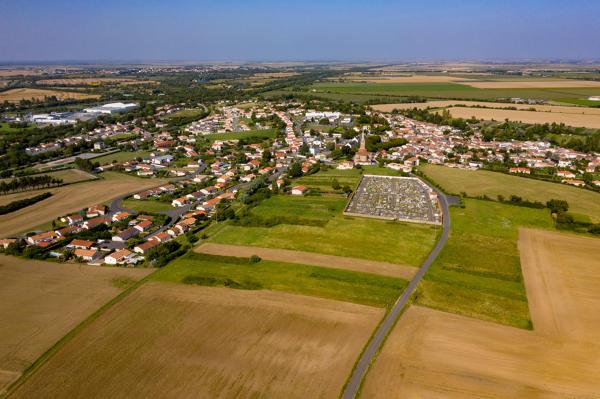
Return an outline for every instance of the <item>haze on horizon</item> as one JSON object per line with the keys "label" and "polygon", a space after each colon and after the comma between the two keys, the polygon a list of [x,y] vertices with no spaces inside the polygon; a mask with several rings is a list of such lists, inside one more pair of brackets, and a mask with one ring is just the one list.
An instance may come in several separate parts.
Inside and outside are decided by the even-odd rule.
{"label": "haze on horizon", "polygon": [[84,60],[238,60],[259,61],[282,60],[457,60],[464,59],[483,60],[547,59],[600,60],[600,2],[591,0],[522,0],[486,1],[466,0],[459,3],[440,0],[373,1],[335,0],[293,2],[224,0],[219,2],[180,0],[165,2],[150,0],[87,2],[60,0],[50,2],[30,0],[3,0],[0,16],[0,62],[18,62]]}

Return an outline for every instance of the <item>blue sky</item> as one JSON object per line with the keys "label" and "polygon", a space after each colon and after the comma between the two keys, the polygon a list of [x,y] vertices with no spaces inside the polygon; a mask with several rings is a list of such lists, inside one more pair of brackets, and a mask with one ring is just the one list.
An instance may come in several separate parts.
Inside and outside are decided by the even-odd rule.
{"label": "blue sky", "polygon": [[378,60],[543,59],[600,59],[600,0],[594,0],[453,0],[410,0],[386,1],[382,0],[262,1],[120,0],[87,1],[63,0],[0,0],[0,61],[122,60]]}

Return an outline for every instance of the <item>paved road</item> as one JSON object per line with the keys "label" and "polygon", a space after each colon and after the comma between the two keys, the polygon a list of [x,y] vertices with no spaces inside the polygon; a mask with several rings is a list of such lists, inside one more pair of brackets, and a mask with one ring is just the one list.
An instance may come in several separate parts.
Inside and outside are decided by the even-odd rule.
{"label": "paved road", "polygon": [[353,372],[343,393],[342,399],[352,399],[356,397],[362,381],[368,369],[376,354],[382,346],[385,339],[393,327],[401,312],[422,278],[441,251],[447,240],[450,228],[450,221],[447,197],[437,189],[443,214],[443,227],[442,234],[436,245],[422,265],[411,281],[378,328],[359,360]]}

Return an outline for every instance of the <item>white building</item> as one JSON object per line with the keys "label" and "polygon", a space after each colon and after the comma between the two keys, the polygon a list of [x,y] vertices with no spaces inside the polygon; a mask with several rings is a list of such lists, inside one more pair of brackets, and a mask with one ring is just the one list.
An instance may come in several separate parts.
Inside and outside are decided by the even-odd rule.
{"label": "white building", "polygon": [[114,103],[110,103],[95,107],[87,108],[83,111],[87,113],[106,114],[110,114],[129,111],[138,107],[138,104],[134,103],[127,103],[118,102]]}

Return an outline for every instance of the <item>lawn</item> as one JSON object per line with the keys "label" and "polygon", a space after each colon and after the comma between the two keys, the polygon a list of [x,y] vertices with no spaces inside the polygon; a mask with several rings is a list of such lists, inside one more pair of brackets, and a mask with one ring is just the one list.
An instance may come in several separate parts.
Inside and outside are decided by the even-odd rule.
{"label": "lawn", "polygon": [[10,127],[9,123],[4,122],[0,122],[0,133],[9,133],[21,131],[26,131],[31,129],[35,127],[33,124],[29,124],[27,127],[23,128],[16,128]]}
{"label": "lawn", "polygon": [[[37,173],[29,176],[33,177],[46,175],[63,180],[63,184],[67,184],[80,182],[90,180],[94,180],[98,177],[87,172],[77,169],[65,169],[63,170],[55,171],[43,173]],[[0,181],[9,181],[13,178],[6,178],[4,179],[0,179]]]}
{"label": "lawn", "polygon": [[499,195],[506,197],[517,195],[527,200],[545,202],[551,199],[559,199],[566,200],[573,212],[590,216],[596,222],[600,221],[600,194],[587,190],[566,185],[488,171],[470,171],[431,165],[427,165],[420,168],[426,175],[449,192],[454,193],[466,192],[470,196],[486,195],[494,199]]}
{"label": "lawn", "polygon": [[218,140],[236,140],[253,137],[268,138],[273,138],[277,136],[277,131],[274,129],[266,129],[262,130],[253,130],[241,132],[237,132],[217,133],[203,136],[211,142]]}
{"label": "lawn", "polygon": [[253,214],[261,216],[299,216],[310,219],[318,219],[324,222],[324,227],[294,224],[280,224],[273,227],[251,227],[227,225],[209,237],[210,241],[217,243],[287,249],[358,258],[416,266],[420,265],[435,243],[438,231],[434,226],[343,216],[342,210],[347,200],[344,196],[294,197],[273,196],[252,210]]}
{"label": "lawn", "polygon": [[127,151],[120,151],[114,153],[95,158],[92,159],[93,162],[98,162],[102,165],[109,164],[115,161],[118,163],[120,163],[134,159],[140,157],[146,157],[151,153],[148,151],[135,151],[131,152]]}
{"label": "lawn", "polygon": [[152,199],[148,200],[138,200],[131,198],[123,200],[122,205],[123,208],[133,210],[140,212],[157,213],[163,212],[172,209],[172,207],[169,203],[156,200]]}
{"label": "lawn", "polygon": [[546,229],[553,229],[553,223],[548,210],[525,208],[488,201],[466,199],[466,208],[451,208],[451,231],[449,240],[420,285],[416,303],[442,310],[529,329],[531,325],[521,270],[517,241],[519,226]]}
{"label": "lawn", "polygon": [[348,185],[352,188],[354,188],[360,179],[361,171],[357,169],[343,170],[333,169],[329,169],[310,175],[304,176],[294,181],[293,185],[303,185],[310,187],[318,188],[323,192],[335,192],[331,186],[334,179],[338,181],[341,186]]}
{"label": "lawn", "polygon": [[407,282],[401,279],[358,272],[263,260],[257,263],[251,263],[245,258],[239,258],[189,253],[157,272],[152,278],[159,281],[217,286],[225,286],[244,289],[267,289],[339,300],[367,305],[390,308],[405,287]]}

